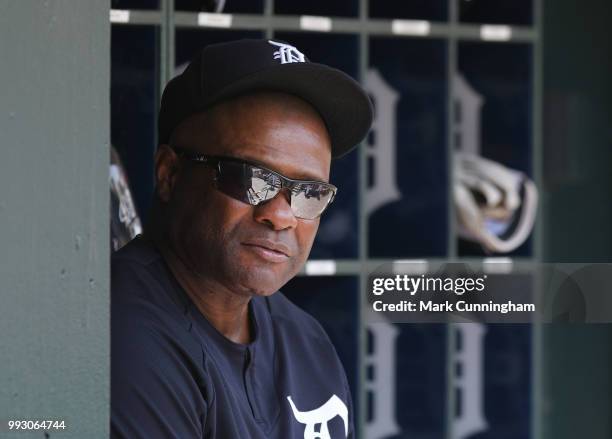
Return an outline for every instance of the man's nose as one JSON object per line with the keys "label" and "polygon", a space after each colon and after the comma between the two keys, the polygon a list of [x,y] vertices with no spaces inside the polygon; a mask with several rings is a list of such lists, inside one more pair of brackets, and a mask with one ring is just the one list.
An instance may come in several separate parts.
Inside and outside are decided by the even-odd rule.
{"label": "man's nose", "polygon": [[256,221],[267,225],[276,231],[294,228],[297,226],[298,222],[292,211],[290,204],[290,191],[284,187],[276,196],[270,200],[254,207],[254,218]]}

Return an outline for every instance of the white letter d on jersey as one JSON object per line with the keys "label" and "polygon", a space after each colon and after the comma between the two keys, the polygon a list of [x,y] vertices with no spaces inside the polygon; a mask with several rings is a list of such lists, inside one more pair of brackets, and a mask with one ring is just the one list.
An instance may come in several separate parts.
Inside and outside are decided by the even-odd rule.
{"label": "white letter d on jersey", "polygon": [[[342,400],[334,394],[328,401],[318,408],[310,411],[301,412],[297,409],[290,396],[287,397],[292,409],[294,416],[298,422],[306,425],[304,433],[304,439],[331,439],[329,432],[327,423],[336,416],[340,416],[344,422],[345,436],[348,437],[348,409]],[[320,423],[320,430],[315,432],[315,426]]]}

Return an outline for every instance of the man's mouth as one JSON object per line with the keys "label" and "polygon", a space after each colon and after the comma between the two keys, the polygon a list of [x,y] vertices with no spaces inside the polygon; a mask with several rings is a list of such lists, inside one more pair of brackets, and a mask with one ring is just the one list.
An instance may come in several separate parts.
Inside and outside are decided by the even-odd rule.
{"label": "man's mouth", "polygon": [[273,262],[277,263],[286,261],[290,258],[291,252],[285,244],[264,239],[254,239],[242,244],[248,248],[263,259],[269,262]]}

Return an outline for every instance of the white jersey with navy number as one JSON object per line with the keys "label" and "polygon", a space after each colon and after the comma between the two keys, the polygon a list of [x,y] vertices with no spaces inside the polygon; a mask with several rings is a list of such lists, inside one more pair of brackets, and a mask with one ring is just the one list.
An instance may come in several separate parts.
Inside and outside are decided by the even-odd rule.
{"label": "white jersey with navy number", "polygon": [[216,330],[201,314],[175,279],[161,256],[149,241],[139,236],[114,255],[112,260],[111,361],[111,437],[123,438],[314,439],[341,439],[354,437],[351,399],[344,371],[333,346],[320,325],[278,292],[269,297],[254,297],[248,305],[255,339],[247,345],[233,343]]}

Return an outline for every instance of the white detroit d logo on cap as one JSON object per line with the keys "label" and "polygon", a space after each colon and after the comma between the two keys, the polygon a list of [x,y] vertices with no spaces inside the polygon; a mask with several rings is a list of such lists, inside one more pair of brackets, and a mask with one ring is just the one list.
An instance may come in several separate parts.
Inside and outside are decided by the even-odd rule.
{"label": "white detroit d logo on cap", "polygon": [[274,59],[280,59],[281,64],[290,63],[301,62],[305,62],[305,58],[303,53],[293,46],[285,43],[281,43],[270,40],[267,41],[272,45],[279,47],[279,49],[274,52]]}
{"label": "white detroit d logo on cap", "polygon": [[[340,416],[344,422],[345,437],[348,437],[348,410],[345,404],[335,393],[328,401],[318,408],[306,412],[302,412],[297,409],[290,396],[287,397],[292,409],[294,416],[298,422],[306,425],[304,433],[304,439],[331,439],[327,423],[336,416]],[[321,424],[319,432],[314,430],[317,424]]]}

